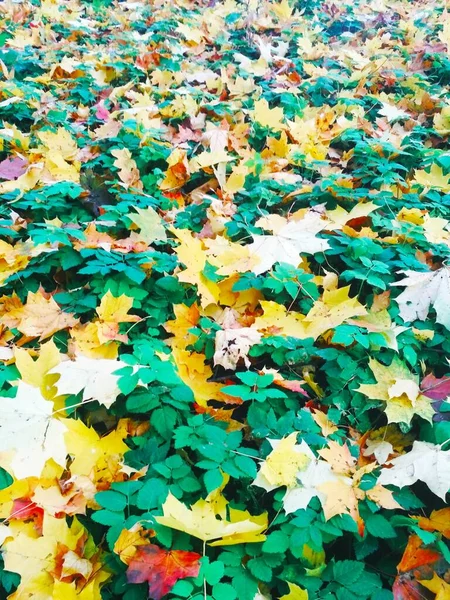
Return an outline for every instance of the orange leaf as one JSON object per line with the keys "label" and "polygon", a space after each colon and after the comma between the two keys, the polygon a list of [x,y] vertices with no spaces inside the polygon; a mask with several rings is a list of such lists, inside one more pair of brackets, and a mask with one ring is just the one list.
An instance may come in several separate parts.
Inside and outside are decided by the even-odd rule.
{"label": "orange leaf", "polygon": [[159,600],[170,591],[178,580],[188,577],[197,577],[200,567],[199,560],[201,556],[197,553],[179,550],[167,551],[153,544],[151,544],[138,549],[127,570],[127,578],[129,583],[142,583],[147,581],[149,585],[149,598],[155,600]]}
{"label": "orange leaf", "polygon": [[437,552],[433,550],[425,548],[421,548],[422,540],[416,535],[409,536],[410,537],[402,558],[397,567],[399,572],[406,572],[437,561],[441,555]]}
{"label": "orange leaf", "polygon": [[450,508],[446,508],[439,510],[431,512],[430,518],[422,517],[418,517],[418,524],[420,528],[430,532],[437,531],[443,534],[446,538],[450,538]]}

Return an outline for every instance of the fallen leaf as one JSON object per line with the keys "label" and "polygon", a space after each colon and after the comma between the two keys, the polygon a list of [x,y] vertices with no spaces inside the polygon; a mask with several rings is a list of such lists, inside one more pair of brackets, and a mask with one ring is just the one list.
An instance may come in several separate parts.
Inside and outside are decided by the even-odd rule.
{"label": "fallen leaf", "polygon": [[9,328],[15,328],[25,335],[31,337],[37,337],[41,340],[50,336],[54,333],[63,329],[73,327],[78,323],[78,319],[74,318],[72,314],[63,311],[51,296],[47,298],[40,289],[37,293],[29,292],[26,304],[20,308],[16,308],[1,317],[1,322],[6,324]]}
{"label": "fallen leaf", "polygon": [[44,399],[39,390],[20,381],[15,398],[5,397],[0,398],[1,415],[0,428],[0,465],[7,470],[11,469],[16,478],[22,478],[32,476],[39,477],[46,461],[51,458],[57,463],[64,466],[66,461],[66,446],[64,441],[65,425],[53,415],[53,403]]}
{"label": "fallen leaf", "polygon": [[64,360],[51,370],[50,373],[60,375],[59,379],[54,384],[57,389],[59,395],[78,394],[83,390],[82,401],[95,400],[102,404],[108,408],[114,403],[118,395],[121,393],[118,384],[119,376],[114,374],[114,372],[126,366],[126,363],[117,360],[99,359],[90,358],[82,355],[77,355],[74,360]]}
{"label": "fallen leaf", "polygon": [[382,485],[394,485],[400,488],[407,486],[412,486],[416,481],[420,480],[424,482],[433,493],[444,500],[447,493],[450,487],[450,451],[443,451],[440,446],[428,442],[414,441],[412,451],[391,460],[387,464],[391,468],[383,468],[377,482]]}
{"label": "fallen leaf", "polygon": [[196,553],[180,550],[165,550],[154,544],[150,544],[145,546],[138,548],[136,553],[130,561],[127,571],[127,579],[129,583],[139,583],[148,582],[149,590],[149,598],[156,600],[160,600],[164,595],[168,594],[178,580],[197,576],[200,569],[200,565],[199,560],[202,556]]}
{"label": "fallen leaf", "polygon": [[385,366],[374,359],[369,359],[369,366],[377,383],[373,384],[361,384],[357,391],[364,394],[370,398],[380,400],[386,403],[385,410],[389,423],[404,422],[409,424],[414,416],[418,415],[431,422],[434,412],[431,400],[420,392],[419,384],[419,378],[410,372],[406,366],[398,357],[394,357],[390,366]]}
{"label": "fallen leaf", "polygon": [[289,593],[282,596],[278,600],[308,600],[309,598],[308,591],[295,584],[288,582],[286,582],[289,588]]}
{"label": "fallen leaf", "polygon": [[450,311],[448,305],[448,298],[450,294],[450,267],[445,266],[435,271],[427,272],[401,271],[407,276],[400,281],[390,284],[394,286],[403,286],[407,288],[395,299],[399,306],[401,318],[407,322],[411,322],[417,319],[421,320],[425,320],[432,306],[436,312],[436,322],[442,324],[450,331]]}
{"label": "fallen leaf", "polygon": [[264,541],[265,537],[262,533],[267,527],[267,512],[257,516],[252,516],[246,511],[231,509],[228,519],[226,513],[226,507],[228,503],[223,496],[216,497],[213,491],[205,500],[201,499],[189,508],[170,493],[163,505],[163,517],[158,516],[154,519],[161,524],[187,533],[204,541],[216,541],[214,545],[227,545],[237,543],[247,543]]}
{"label": "fallen leaf", "polygon": [[253,235],[253,243],[248,246],[251,255],[257,256],[260,262],[251,269],[254,274],[259,275],[271,269],[273,265],[279,262],[290,264],[296,267],[301,263],[301,253],[314,254],[325,250],[330,247],[326,240],[316,237],[319,232],[326,228],[327,221],[323,219],[320,213],[311,210],[300,220],[285,221],[282,227],[278,228],[274,235]]}

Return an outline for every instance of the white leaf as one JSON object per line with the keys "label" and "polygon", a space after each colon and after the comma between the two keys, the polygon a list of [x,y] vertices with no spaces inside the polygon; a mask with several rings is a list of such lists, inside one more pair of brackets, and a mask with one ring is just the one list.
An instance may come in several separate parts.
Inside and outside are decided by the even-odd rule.
{"label": "white leaf", "polygon": [[312,498],[317,496],[322,504],[325,499],[325,495],[317,490],[318,486],[337,479],[336,475],[332,471],[330,465],[324,461],[319,459],[315,459],[311,461],[306,470],[297,474],[297,479],[301,485],[292,489],[288,489],[283,499],[283,505],[286,515],[300,509],[306,509]]}
{"label": "white leaf", "polygon": [[113,404],[120,392],[118,385],[118,375],[113,375],[113,372],[123,367],[127,366],[124,362],[116,360],[100,359],[93,359],[80,355],[73,361],[64,361],[49,372],[60,374],[60,378],[55,384],[58,390],[59,395],[77,394],[84,389],[82,397],[83,401],[94,399],[108,408]]}
{"label": "white leaf", "polygon": [[302,220],[290,221],[276,231],[276,235],[253,235],[254,242],[248,246],[250,253],[257,256],[261,261],[251,270],[258,275],[271,269],[276,262],[283,262],[297,267],[301,261],[301,253],[315,254],[329,248],[328,242],[324,239],[317,238],[316,234],[325,228],[327,223],[318,212],[309,211]]}
{"label": "white leaf", "polygon": [[[0,453],[5,452],[4,456],[0,458],[0,466],[10,467],[15,477],[20,479],[32,476],[39,477],[46,461],[51,458],[61,466],[65,465],[67,452],[64,440],[65,425],[53,416],[53,403],[43,398],[38,388],[19,382],[16,398],[0,397]],[[9,462],[9,456],[12,451],[12,457]]]}
{"label": "white leaf", "polygon": [[235,370],[240,359],[242,358],[247,368],[251,365],[247,355],[251,347],[255,344],[261,342],[262,334],[254,329],[248,328],[237,328],[231,329],[220,330],[216,332],[215,342],[214,365],[221,365],[226,369]]}
{"label": "white leaf", "polygon": [[389,122],[399,119],[409,119],[411,118],[409,114],[403,110],[400,109],[393,105],[388,104],[383,102],[382,105],[382,109],[378,111],[380,115],[385,116]]}
{"label": "white leaf", "polygon": [[426,484],[432,492],[444,500],[447,492],[450,487],[450,451],[443,451],[440,446],[425,442],[415,441],[411,451],[388,462],[387,464],[392,465],[391,469],[383,468],[377,482],[382,485],[394,485],[400,488],[413,485],[416,481],[420,480]]}
{"label": "white leaf", "polygon": [[391,284],[393,286],[404,286],[407,288],[395,299],[400,308],[400,316],[404,321],[425,320],[432,305],[436,312],[436,321],[450,330],[450,267],[445,266],[438,270],[429,272],[402,271],[407,277],[398,282]]}
{"label": "white leaf", "polygon": [[392,444],[386,441],[378,440],[368,440],[366,444],[366,448],[362,454],[367,457],[374,455],[377,461],[380,465],[385,463],[388,458],[394,451]]}

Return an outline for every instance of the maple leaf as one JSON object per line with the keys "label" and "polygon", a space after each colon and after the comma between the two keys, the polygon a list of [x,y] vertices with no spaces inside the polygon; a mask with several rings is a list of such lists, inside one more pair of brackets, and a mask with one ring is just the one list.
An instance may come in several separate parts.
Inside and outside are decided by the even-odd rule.
{"label": "maple leaf", "polygon": [[217,236],[213,239],[204,239],[203,243],[207,248],[206,253],[208,257],[208,261],[213,265],[217,267],[217,274],[224,276],[229,276],[235,273],[242,273],[250,270],[259,263],[260,259],[256,256],[252,256],[249,247],[241,244],[234,243],[222,236]]}
{"label": "maple leaf", "polygon": [[223,385],[216,382],[208,381],[213,374],[211,367],[206,364],[206,355],[199,353],[191,353],[185,350],[175,346],[172,350],[171,357],[175,364],[180,378],[192,391],[196,402],[201,406],[206,407],[209,400],[218,400],[224,402],[231,398],[223,392]]}
{"label": "maple leaf", "polygon": [[340,206],[337,206],[335,209],[326,211],[326,217],[329,222],[326,226],[327,231],[333,231],[341,229],[350,221],[354,219],[359,219],[367,216],[379,208],[374,202],[361,202],[352,208],[349,212]]}
{"label": "maple leaf", "polygon": [[226,508],[228,502],[223,497],[212,491],[205,500],[201,499],[189,508],[177,499],[170,492],[163,506],[163,517],[154,517],[158,523],[187,533],[204,541],[211,541],[216,540],[212,545],[227,545],[239,543],[247,543],[264,541],[265,537],[262,533],[267,527],[267,512],[257,516],[252,516],[246,511],[230,509],[228,519]]}
{"label": "maple leaf", "polygon": [[429,312],[431,306],[436,310],[436,321],[450,330],[450,311],[448,308],[448,298],[450,294],[450,267],[444,266],[436,271],[428,272],[402,271],[407,277],[390,285],[395,286],[403,286],[407,288],[395,299],[400,309],[400,315],[404,321],[410,322],[416,319],[425,320]]}
{"label": "maple leaf", "polygon": [[252,118],[261,125],[278,131],[286,128],[286,125],[282,121],[284,117],[283,108],[277,107],[270,110],[267,100],[263,98],[255,102],[253,111],[252,112]]}
{"label": "maple leaf", "polygon": [[139,190],[143,190],[143,185],[140,179],[140,174],[135,161],[132,157],[131,152],[125,148],[120,149],[115,149],[111,150],[111,154],[115,157],[114,165],[119,171],[119,178],[126,188],[133,187]]}
{"label": "maple leaf", "polygon": [[82,401],[95,400],[109,408],[115,401],[120,392],[118,384],[119,376],[113,373],[123,367],[128,366],[124,362],[116,360],[100,359],[95,359],[80,355],[73,360],[65,360],[61,362],[50,371],[50,374],[56,374],[60,377],[54,384],[59,395],[77,394],[83,390]]}
{"label": "maple leaf", "polygon": [[61,465],[65,465],[67,452],[64,441],[65,425],[53,416],[53,403],[43,398],[38,389],[20,381],[17,387],[17,393],[15,398],[4,397],[0,398],[2,417],[0,424],[0,451],[2,455],[1,462],[6,469],[10,468],[17,478],[27,477],[33,475],[39,477],[46,461],[51,458]]}
{"label": "maple leaf", "polygon": [[[112,324],[112,326],[122,322],[136,322],[141,319],[135,315],[129,315],[128,312],[132,307],[134,299],[123,294],[121,296],[115,297],[109,290],[102,298],[99,306],[96,311],[100,320],[104,323]],[[109,336],[104,332],[105,337]]]}
{"label": "maple leaf", "polygon": [[213,356],[214,365],[221,365],[226,369],[236,370],[238,362],[242,359],[247,369],[251,364],[248,358],[248,353],[251,347],[261,341],[262,335],[256,330],[249,328],[230,328],[228,329],[220,330],[216,332],[215,343],[215,352]]}
{"label": "maple leaf", "polygon": [[261,300],[260,304],[263,311],[263,315],[256,318],[252,327],[262,332],[266,332],[266,335],[278,335],[289,336],[301,339],[305,339],[309,337],[306,332],[306,328],[303,322],[305,317],[301,314],[293,311],[288,311],[283,305],[273,301],[267,301]]}
{"label": "maple leaf", "polygon": [[15,180],[26,172],[28,166],[28,162],[24,159],[20,157],[14,157],[12,158],[8,158],[0,162],[0,179],[9,180]]}
{"label": "maple leaf", "polygon": [[116,475],[122,468],[123,456],[129,449],[123,440],[128,434],[123,428],[118,427],[106,435],[101,437],[94,428],[86,426],[81,420],[71,419],[63,419],[62,421],[65,427],[64,438],[68,454],[73,458],[70,467],[70,471],[73,476],[83,476],[90,477],[94,482],[101,478],[105,481],[113,481]]}
{"label": "maple leaf", "polygon": [[167,235],[162,220],[156,211],[152,207],[148,207],[145,209],[141,209],[137,207],[134,207],[136,213],[129,213],[127,216],[132,222],[140,228],[139,237],[147,243],[149,244],[155,241],[167,241]]}
{"label": "maple leaf", "polygon": [[309,598],[308,591],[295,584],[288,582],[286,582],[289,588],[289,593],[279,598],[279,600],[308,600]]}
{"label": "maple leaf", "polygon": [[173,190],[182,186],[189,178],[190,174],[186,151],[181,148],[175,148],[171,153],[167,159],[168,168],[165,174],[165,177],[159,186],[161,190]]}
{"label": "maple leaf", "polygon": [[398,357],[394,357],[390,366],[385,366],[374,359],[369,359],[369,366],[377,382],[373,384],[361,384],[357,390],[372,399],[382,400],[387,404],[385,410],[389,423],[402,422],[409,424],[415,414],[431,422],[434,412],[430,399],[420,392],[418,376],[412,374],[406,366]]}
{"label": "maple leaf", "polygon": [[429,575],[430,571],[441,557],[439,553],[432,549],[428,548],[423,548],[423,543],[419,536],[415,535],[410,535],[401,560],[397,567],[399,573],[394,582],[392,590],[396,600],[420,600],[423,596],[423,592],[415,577],[421,577],[421,574]]}
{"label": "maple leaf", "polygon": [[179,246],[174,250],[177,254],[179,261],[185,265],[186,269],[177,274],[179,281],[196,285],[202,300],[201,303],[204,308],[209,304],[216,304],[219,297],[219,289],[216,283],[208,280],[202,272],[206,265],[207,254],[203,251],[203,246],[201,241],[193,236],[191,232],[186,230],[171,229],[180,242]]}
{"label": "maple leaf", "polygon": [[316,301],[311,309],[305,317],[303,321],[305,328],[306,337],[311,337],[315,339],[327,331],[336,327],[344,322],[351,317],[366,315],[368,311],[360,303],[357,298],[349,298],[350,286],[331,290],[325,290],[322,299]]}
{"label": "maple leaf", "polygon": [[78,319],[75,319],[72,314],[66,313],[62,310],[52,297],[46,297],[41,289],[37,293],[29,292],[27,297],[27,301],[25,305],[12,310],[1,317],[1,322],[6,324],[9,328],[16,328],[22,333],[30,337],[38,337],[42,340],[63,329],[73,327],[78,323]]}
{"label": "maple leaf", "polygon": [[266,491],[270,491],[278,487],[283,486],[291,487],[296,484],[298,472],[306,468],[314,457],[310,449],[304,441],[296,445],[297,433],[295,432],[280,440],[267,439],[273,449],[261,465],[257,478],[253,481],[253,485],[263,487]]}
{"label": "maple leaf", "polygon": [[[301,253],[314,254],[326,250],[329,246],[328,242],[324,239],[317,238],[316,235],[326,227],[327,221],[323,219],[320,213],[310,210],[301,220],[284,221],[283,225],[277,229],[274,235],[253,235],[253,243],[248,246],[250,253],[258,257],[260,261],[256,266],[252,268],[252,272],[259,275],[271,269],[276,262],[283,262],[297,267],[301,261]],[[261,225],[267,228],[271,225]]]}
{"label": "maple leaf", "polygon": [[122,530],[114,545],[113,550],[125,564],[129,564],[136,554],[137,550],[140,546],[145,546],[149,544],[148,538],[154,536],[155,534],[154,530],[145,529],[138,523],[137,523],[129,529],[122,529]]}
{"label": "maple leaf", "polygon": [[434,162],[429,171],[421,170],[415,170],[414,179],[410,182],[413,184],[419,184],[426,188],[436,188],[446,192],[450,191],[450,175],[444,175],[442,168],[435,163]]}
{"label": "maple leaf", "polygon": [[51,400],[51,388],[54,378],[48,376],[52,368],[59,364],[60,360],[60,354],[53,340],[51,340],[46,343],[41,345],[38,358],[34,361],[30,352],[22,348],[16,347],[14,349],[15,364],[20,373],[23,382],[32,386],[40,388],[44,397]]}
{"label": "maple leaf", "polygon": [[450,508],[442,508],[444,509],[436,510],[432,511],[429,518],[420,516],[421,517],[415,517],[420,528],[427,531],[438,531],[443,534],[446,538],[450,538]]}
{"label": "maple leaf", "polygon": [[450,451],[443,451],[439,445],[435,445],[427,442],[415,441],[412,450],[405,454],[393,459],[387,463],[391,468],[383,468],[377,482],[382,485],[394,485],[400,488],[413,485],[416,481],[420,480],[424,482],[432,492],[444,500],[447,492],[450,487]]}
{"label": "maple leaf", "polygon": [[100,305],[97,309],[98,320],[74,327],[70,331],[71,337],[75,340],[78,350],[83,354],[90,358],[102,359],[116,359],[118,351],[118,346],[116,342],[127,342],[128,338],[126,334],[120,334],[119,329],[120,323],[129,322],[137,322],[141,320],[139,316],[127,314],[133,304],[133,298],[123,294],[117,297],[113,296],[109,290],[101,299]]}
{"label": "maple leaf", "polygon": [[95,555],[88,559],[83,553],[89,550],[88,535],[85,529],[75,518],[69,527],[64,519],[58,519],[44,514],[42,533],[39,537],[34,536],[26,529],[17,533],[12,539],[8,539],[2,548],[6,568],[10,571],[21,575],[21,582],[16,592],[10,596],[11,600],[17,600],[21,597],[37,598],[56,598],[90,600],[100,597],[100,585],[111,576],[95,560]]}
{"label": "maple leaf", "polygon": [[438,576],[435,571],[431,580],[423,579],[417,579],[421,585],[435,594],[436,594],[434,600],[448,600],[450,597],[450,584],[443,579]]}
{"label": "maple leaf", "polygon": [[178,580],[190,577],[195,577],[198,575],[200,568],[199,560],[202,556],[194,552],[179,550],[165,550],[154,544],[150,544],[139,548],[129,564],[127,571],[127,580],[131,583],[139,583],[148,582],[149,590],[149,598],[156,600],[160,600],[164,595],[168,594]]}
{"label": "maple leaf", "polygon": [[59,127],[56,132],[48,131],[50,130],[38,132],[37,136],[46,147],[48,151],[59,155],[66,160],[71,160],[75,159],[78,149],[76,142],[67,130],[62,127]]}

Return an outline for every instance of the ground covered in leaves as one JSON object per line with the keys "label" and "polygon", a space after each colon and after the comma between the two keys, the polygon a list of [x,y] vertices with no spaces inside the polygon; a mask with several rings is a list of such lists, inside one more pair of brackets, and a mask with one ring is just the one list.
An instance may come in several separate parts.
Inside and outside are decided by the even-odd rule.
{"label": "ground covered in leaves", "polygon": [[371,1],[333,2],[259,0],[214,2],[7,1],[0,4],[0,284],[0,537],[2,560],[0,597],[15,600],[139,600],[160,598],[203,600],[448,600],[450,596],[450,510],[445,502],[450,483],[450,227],[450,103],[450,20],[442,2]]}

